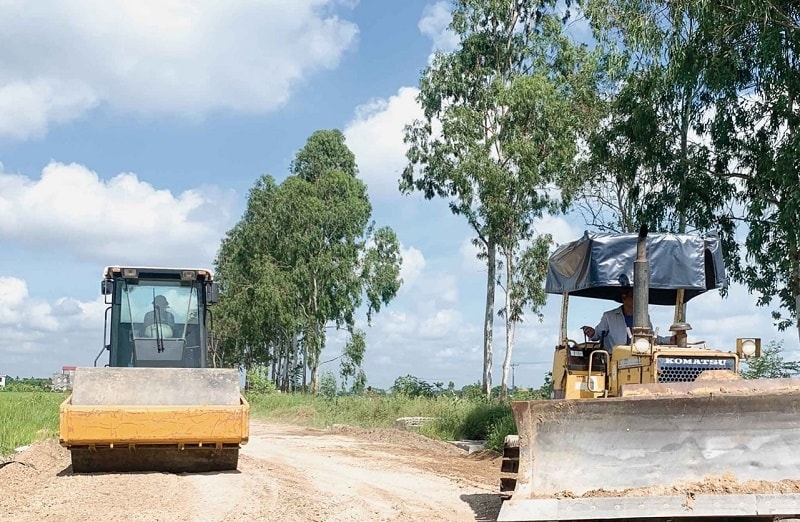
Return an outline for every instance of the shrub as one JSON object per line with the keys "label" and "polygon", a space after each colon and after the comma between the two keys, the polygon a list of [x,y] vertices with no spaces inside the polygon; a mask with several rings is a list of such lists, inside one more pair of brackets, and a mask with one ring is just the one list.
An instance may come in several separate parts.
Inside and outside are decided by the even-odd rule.
{"label": "shrub", "polygon": [[416,377],[407,374],[406,376],[397,378],[392,387],[392,392],[395,394],[408,397],[434,397],[434,390],[431,384]]}
{"label": "shrub", "polygon": [[246,388],[249,392],[264,394],[274,393],[276,389],[275,383],[269,378],[266,367],[254,367],[246,371]]}
{"label": "shrub", "polygon": [[320,379],[319,394],[323,397],[330,399],[336,396],[338,384],[335,375],[330,371],[325,371],[322,375]]}

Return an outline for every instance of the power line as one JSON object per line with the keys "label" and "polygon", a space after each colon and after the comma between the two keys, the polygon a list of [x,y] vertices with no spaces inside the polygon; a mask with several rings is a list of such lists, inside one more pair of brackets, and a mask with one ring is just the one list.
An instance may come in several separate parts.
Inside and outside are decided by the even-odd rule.
{"label": "power line", "polygon": [[535,365],[552,364],[552,361],[523,361],[519,362],[515,362],[510,364],[512,372],[512,379],[511,388],[515,390],[515,367],[523,365]]}

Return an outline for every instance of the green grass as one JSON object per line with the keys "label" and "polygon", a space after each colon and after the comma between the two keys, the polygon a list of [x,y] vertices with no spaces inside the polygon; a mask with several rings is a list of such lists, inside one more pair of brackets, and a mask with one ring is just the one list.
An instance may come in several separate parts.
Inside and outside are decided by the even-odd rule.
{"label": "green grass", "polygon": [[[501,451],[505,435],[516,432],[509,405],[482,399],[458,399],[451,397],[428,398],[396,396],[349,396],[330,399],[299,394],[268,393],[264,394],[248,393],[252,417],[314,427],[325,427],[335,424],[344,424],[369,428],[389,428],[399,417],[435,417],[434,421],[425,424],[418,431],[425,436],[440,440],[471,439],[486,439],[488,448]],[[0,456],[12,454],[15,448],[31,442],[58,435],[58,408],[66,394],[43,392],[0,392]]]}
{"label": "green grass", "polygon": [[58,432],[59,412],[59,405],[65,398],[65,394],[46,392],[1,392],[0,397],[0,457],[12,454],[17,447],[29,444],[34,441],[56,436]]}
{"label": "green grass", "polygon": [[336,424],[354,425],[368,428],[379,427],[390,428],[398,417],[436,417],[434,421],[425,424],[419,429],[420,433],[430,438],[441,440],[472,439],[488,440],[487,447],[501,452],[505,435],[516,432],[510,407],[506,404],[478,399],[469,400],[444,397],[434,398],[413,398],[398,396],[364,397],[360,396],[337,397],[332,399],[296,394],[248,394],[252,417],[317,427],[324,427]]}

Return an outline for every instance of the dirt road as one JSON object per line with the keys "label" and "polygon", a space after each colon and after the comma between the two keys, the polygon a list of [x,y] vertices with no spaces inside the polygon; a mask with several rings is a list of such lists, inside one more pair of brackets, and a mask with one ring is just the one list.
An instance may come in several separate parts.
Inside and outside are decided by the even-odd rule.
{"label": "dirt road", "polygon": [[253,421],[250,440],[241,453],[238,472],[175,475],[159,473],[72,475],[68,453],[53,440],[38,443],[15,457],[15,461],[0,468],[0,521],[52,520],[61,522],[95,520],[134,521],[209,521],[266,520],[309,521],[409,521],[416,520],[471,521],[495,521],[499,508],[499,461],[489,455],[468,455],[455,447],[406,432],[349,428],[318,430]]}

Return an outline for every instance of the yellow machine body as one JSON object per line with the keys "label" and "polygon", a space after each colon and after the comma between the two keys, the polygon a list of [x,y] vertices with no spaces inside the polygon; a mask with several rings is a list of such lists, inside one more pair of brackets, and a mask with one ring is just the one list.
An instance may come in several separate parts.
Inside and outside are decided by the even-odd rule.
{"label": "yellow machine body", "polygon": [[[648,286],[647,233],[643,228],[638,237],[588,236],[564,246],[552,255],[547,277],[563,297],[559,341],[553,353],[553,399],[511,403],[518,435],[506,438],[502,468],[501,491],[508,495],[497,519],[502,522],[565,520],[681,520],[700,517],[705,520],[774,520],[800,516],[800,378],[745,380],[738,377],[740,360],[760,355],[760,338],[740,338],[728,349],[711,348],[704,342],[688,343],[686,332],[692,328],[684,320],[686,287],[669,287],[671,274],[712,288],[722,279],[709,261],[720,255],[713,243],[698,242],[699,254],[687,248],[695,238],[660,235],[648,243],[659,250],[658,289]],[[634,301],[633,327],[628,330],[629,343],[605,349],[597,342],[578,343],[566,337],[569,293],[612,301],[620,295],[620,281],[631,281]],[[672,344],[663,344],[648,325],[648,304],[654,299],[660,304],[675,303],[675,323],[670,327]],[[630,262],[634,265],[633,279],[627,277]],[[619,241],[617,248],[604,246]],[[701,285],[694,295],[706,291]]]}
{"label": "yellow machine body", "polygon": [[209,270],[193,269],[115,266],[106,268],[102,288],[108,304],[104,347],[95,362],[108,351],[109,364],[102,367],[77,367],[73,376],[72,393],[60,406],[60,444],[71,451],[73,472],[136,471],[197,472],[237,469],[239,449],[249,439],[249,405],[241,393],[239,370],[208,367],[207,307],[218,299],[218,289]]}

